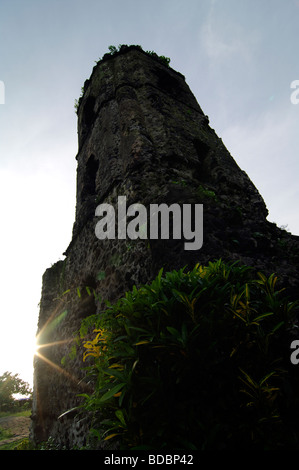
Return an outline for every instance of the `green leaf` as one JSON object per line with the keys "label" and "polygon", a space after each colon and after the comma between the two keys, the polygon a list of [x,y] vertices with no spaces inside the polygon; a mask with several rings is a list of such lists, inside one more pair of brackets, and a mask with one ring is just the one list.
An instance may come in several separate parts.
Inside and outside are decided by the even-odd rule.
{"label": "green leaf", "polygon": [[124,372],[119,370],[107,369],[103,372],[107,375],[112,376],[118,378],[120,380],[124,380]]}
{"label": "green leaf", "polygon": [[116,386],[109,390],[101,397],[100,402],[103,402],[110,399],[114,395],[122,389],[126,384],[127,383],[123,383],[116,385]]}
{"label": "green leaf", "polygon": [[117,410],[115,413],[116,416],[124,427],[126,427],[126,423],[122,410]]}
{"label": "green leaf", "polygon": [[65,416],[74,411],[79,409],[81,407],[77,406],[75,407],[70,409],[63,413],[59,416],[58,415],[58,419],[60,419]]}
{"label": "green leaf", "polygon": [[159,272],[157,277],[159,281],[160,282],[163,272],[163,268],[161,268]]}
{"label": "green leaf", "polygon": [[68,289],[62,293],[62,296],[65,295],[70,292],[71,289]]}
{"label": "green leaf", "polygon": [[272,334],[280,328],[284,323],[284,321],[282,321],[279,323],[272,329],[271,334]]}
{"label": "green leaf", "polygon": [[244,323],[246,323],[246,319],[245,319],[240,315],[233,309],[230,308],[230,309],[234,316],[236,316],[241,319]]}
{"label": "green leaf", "polygon": [[268,312],[270,313],[266,313],[261,315],[257,317],[252,321],[257,322],[269,316],[272,316],[273,314],[273,312]]}
{"label": "green leaf", "polygon": [[176,338],[177,340],[180,336],[180,333],[175,328],[168,326],[166,328],[170,334]]}
{"label": "green leaf", "polygon": [[91,295],[91,292],[89,287],[87,286],[86,285],[86,290],[89,296]]}
{"label": "green leaf", "polygon": [[96,277],[98,281],[99,280],[104,280],[106,277],[105,271],[99,271]]}
{"label": "green leaf", "polygon": [[76,396],[80,397],[84,397],[86,399],[90,399],[90,396],[88,394],[84,393],[83,394],[79,394]]}
{"label": "green leaf", "polygon": [[109,435],[103,439],[105,440],[103,441],[106,441],[116,436],[118,436],[118,433],[114,433],[110,435]]}
{"label": "green leaf", "polygon": [[94,436],[98,438],[98,440],[100,440],[102,436],[101,437],[101,433],[97,430],[93,428],[91,428],[90,431],[90,433]]}
{"label": "green leaf", "polygon": [[259,384],[260,386],[264,384],[263,383],[267,381],[270,377],[276,374],[276,373],[277,372],[273,371],[269,373],[264,377],[263,378],[260,382]]}
{"label": "green leaf", "polygon": [[257,388],[257,384],[256,383],[245,371],[240,368],[239,368],[241,372],[242,372],[245,377],[247,382],[246,382],[240,377],[241,380],[252,388],[256,389]]}
{"label": "green leaf", "polygon": [[257,273],[261,280],[262,281],[255,281],[262,284],[265,284],[267,282],[267,278],[266,277],[263,273],[259,272]]}

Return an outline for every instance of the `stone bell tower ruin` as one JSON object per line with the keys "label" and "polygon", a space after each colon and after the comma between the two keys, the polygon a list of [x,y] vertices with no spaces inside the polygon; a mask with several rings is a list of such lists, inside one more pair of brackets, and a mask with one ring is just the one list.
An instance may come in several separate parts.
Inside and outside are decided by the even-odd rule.
{"label": "stone bell tower ruin", "polygon": [[[88,390],[89,385],[85,383],[81,353],[73,354],[75,346],[74,336],[83,318],[99,312],[103,305],[96,297],[113,302],[133,287],[153,279],[162,266],[165,271],[221,258],[225,261],[238,260],[269,273],[276,271],[292,290],[298,287],[299,239],[266,220],[267,209],[261,196],[245,172],[241,170],[209,123],[182,75],[171,68],[157,57],[145,52],[138,46],[122,46],[118,53],[105,55],[94,68],[90,78],[84,83],[84,92],[78,106],[78,138],[76,215],[71,242],[66,250],[64,259],[44,272],[38,325],[39,355],[35,359],[34,397],[32,416],[32,438],[36,443],[45,441],[51,436],[59,445],[69,447],[84,445],[89,424],[71,412],[59,417],[66,411],[75,407],[79,401],[78,394]],[[140,203],[147,207],[151,204],[203,204],[203,246],[198,250],[184,250],[184,239],[98,239],[95,234],[96,206],[106,203],[116,206],[118,196],[126,196],[127,204]],[[89,295],[86,286],[92,291],[97,295]]]}

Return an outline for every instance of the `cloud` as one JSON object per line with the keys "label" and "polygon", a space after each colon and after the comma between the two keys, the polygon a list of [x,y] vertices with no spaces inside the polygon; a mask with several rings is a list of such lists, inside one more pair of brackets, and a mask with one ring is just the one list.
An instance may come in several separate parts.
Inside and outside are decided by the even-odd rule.
{"label": "cloud", "polygon": [[253,54],[260,41],[260,34],[254,29],[245,29],[229,15],[225,12],[225,17],[221,7],[217,0],[211,0],[210,7],[205,21],[202,26],[201,37],[203,48],[208,58],[212,60],[215,65],[222,66],[223,62],[238,57],[249,64],[252,60]]}
{"label": "cloud", "polygon": [[299,234],[299,224],[297,211],[294,207],[294,200],[298,199],[299,193],[297,178],[299,168],[294,141],[298,140],[297,133],[297,122],[294,118],[294,107],[284,108],[280,107],[264,113],[254,119],[243,120],[240,124],[229,125],[220,132],[224,143],[241,168],[247,173],[263,197],[269,210],[268,220],[274,221],[279,225],[288,225],[290,231],[295,234]]}

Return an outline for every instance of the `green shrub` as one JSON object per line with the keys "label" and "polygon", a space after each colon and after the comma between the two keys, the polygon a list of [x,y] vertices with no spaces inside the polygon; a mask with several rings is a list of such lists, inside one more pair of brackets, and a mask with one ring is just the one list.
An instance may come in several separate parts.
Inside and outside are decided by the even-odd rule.
{"label": "green shrub", "polygon": [[201,185],[199,185],[196,191],[197,195],[201,198],[207,199],[211,199],[215,201],[215,202],[217,201],[217,197],[214,191],[210,190],[209,190],[205,188]]}
{"label": "green shrub", "polygon": [[[147,54],[157,59],[164,64],[164,65],[168,67],[170,63],[170,58],[163,55],[159,56],[158,56],[156,52],[152,51],[145,51]],[[132,46],[123,45],[119,44],[118,47],[111,45],[108,47],[109,51],[108,55],[109,54],[113,56],[122,50]],[[143,51],[142,47],[139,45],[135,45],[132,47],[134,47],[142,51]]]}
{"label": "green shrub", "polygon": [[83,321],[81,331],[85,352],[83,357],[89,379],[94,381],[94,393],[85,396],[83,409],[94,414],[91,433],[101,441],[117,441],[122,448],[223,450],[242,449],[297,449],[298,387],[289,357],[289,333],[298,304],[290,301],[276,288],[277,278],[273,273],[269,278],[248,267],[236,264],[225,264],[220,260],[205,266],[196,266],[192,271],[180,270],[159,274],[151,283],[129,292],[114,305],[110,305],[99,315],[91,316]]}

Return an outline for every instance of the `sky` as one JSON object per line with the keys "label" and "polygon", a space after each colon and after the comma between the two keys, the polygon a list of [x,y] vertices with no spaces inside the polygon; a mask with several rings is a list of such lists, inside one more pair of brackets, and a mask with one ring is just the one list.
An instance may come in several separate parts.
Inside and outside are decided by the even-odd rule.
{"label": "sky", "polygon": [[248,175],[264,198],[269,211],[268,220],[282,226],[295,235],[299,235],[299,219],[297,213],[299,164],[298,149],[299,100],[290,98],[297,90],[291,88],[292,81],[299,80],[298,42],[299,36],[299,0],[113,0],[0,0],[0,267],[1,304],[0,311],[0,375],[8,370],[32,384],[32,357],[37,324],[43,272],[61,258],[71,240],[75,211],[76,186],[77,122],[74,106],[85,80],[90,76],[94,65],[108,50],[109,45],[136,44],[170,58],[170,66],[184,75],[189,86],[214,129],[238,164]]}

